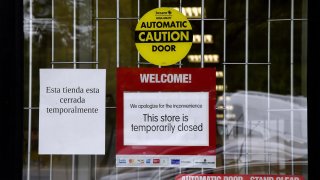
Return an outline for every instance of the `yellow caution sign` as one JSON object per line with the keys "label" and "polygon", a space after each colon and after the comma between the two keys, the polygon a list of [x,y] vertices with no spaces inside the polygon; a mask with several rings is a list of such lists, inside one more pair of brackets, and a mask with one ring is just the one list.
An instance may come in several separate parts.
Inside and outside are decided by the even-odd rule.
{"label": "yellow caution sign", "polygon": [[168,66],[177,63],[185,57],[189,51],[192,45],[192,29],[191,25],[186,16],[176,10],[169,8],[162,7],[154,9],[148,12],[141,18],[136,27],[135,32],[135,43],[138,50],[142,57],[151,63],[157,65],[164,66]]}

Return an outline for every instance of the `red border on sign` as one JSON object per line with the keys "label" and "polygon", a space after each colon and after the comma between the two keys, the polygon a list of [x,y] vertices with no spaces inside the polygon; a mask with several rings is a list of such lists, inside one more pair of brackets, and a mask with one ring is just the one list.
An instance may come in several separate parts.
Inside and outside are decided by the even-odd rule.
{"label": "red border on sign", "polygon": [[[216,124],[215,120],[216,114],[215,107],[216,97],[216,77],[215,68],[117,68],[117,111],[116,109],[117,116],[116,128],[117,132],[116,152],[117,155],[187,155],[215,155],[216,143]],[[209,92],[209,146],[133,146],[124,145],[124,131],[123,133],[124,125],[124,107],[123,96],[124,92]],[[140,83],[140,74],[191,74],[192,78],[190,83]]]}

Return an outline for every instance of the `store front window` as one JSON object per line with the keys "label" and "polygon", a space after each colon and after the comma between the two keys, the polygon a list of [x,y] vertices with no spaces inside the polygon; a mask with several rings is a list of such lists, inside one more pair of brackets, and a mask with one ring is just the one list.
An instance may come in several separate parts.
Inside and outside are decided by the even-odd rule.
{"label": "store front window", "polygon": [[[307,61],[307,0],[260,1],[254,0],[224,1],[218,0],[188,1],[184,0],[135,0],[130,1],[120,0],[66,0],[62,1],[46,0],[24,0],[24,45],[25,49],[24,68],[24,179],[76,180],[139,179],[172,179],[180,174],[256,174],[301,175],[308,180],[307,101],[306,75]],[[170,7],[180,11],[187,17],[192,26],[193,40],[191,51],[179,62],[169,67],[174,68],[216,68],[216,144],[216,168],[136,167],[116,167],[116,111],[118,107],[116,92],[117,81],[116,70],[121,67],[138,68],[163,68],[147,62],[138,52],[135,45],[135,29],[138,22],[145,13],[157,7]],[[106,78],[105,155],[39,155],[38,150],[39,126],[39,72],[40,68],[91,69],[106,69]]]}

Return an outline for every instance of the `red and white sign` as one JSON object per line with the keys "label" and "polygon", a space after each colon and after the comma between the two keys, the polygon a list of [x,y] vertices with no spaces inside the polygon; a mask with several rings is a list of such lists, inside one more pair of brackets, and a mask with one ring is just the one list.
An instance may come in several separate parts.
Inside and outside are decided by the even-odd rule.
{"label": "red and white sign", "polygon": [[218,174],[181,174],[177,176],[176,176],[175,180],[304,180],[303,176],[282,175],[244,175],[226,174],[222,175]]}
{"label": "red and white sign", "polygon": [[[117,141],[116,145],[117,157],[117,166],[128,166],[127,159],[135,158],[143,162],[143,166],[148,165],[146,160],[153,157],[149,155],[155,155],[164,161],[168,166],[173,165],[180,165],[180,158],[172,155],[181,155],[182,160],[186,156],[195,155],[199,158],[203,158],[205,163],[197,163],[197,157],[191,158],[190,163],[192,167],[210,167],[211,164],[205,161],[208,160],[212,161],[215,167],[215,159],[208,156],[215,156],[215,147],[216,143],[215,132],[215,69],[210,68],[121,68],[117,72]],[[166,159],[170,159],[173,162],[167,162]]]}

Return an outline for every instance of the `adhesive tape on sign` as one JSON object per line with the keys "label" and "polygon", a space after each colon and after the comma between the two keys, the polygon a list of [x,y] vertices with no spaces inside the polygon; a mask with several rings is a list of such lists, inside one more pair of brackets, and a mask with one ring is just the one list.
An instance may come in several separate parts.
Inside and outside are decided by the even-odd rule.
{"label": "adhesive tape on sign", "polygon": [[157,65],[164,66],[168,66],[177,63],[185,57],[189,51],[192,45],[192,29],[191,25],[186,16],[176,10],[169,8],[162,7],[154,9],[148,12],[141,18],[136,27],[135,32],[135,43],[138,50],[142,57],[151,63]]}

